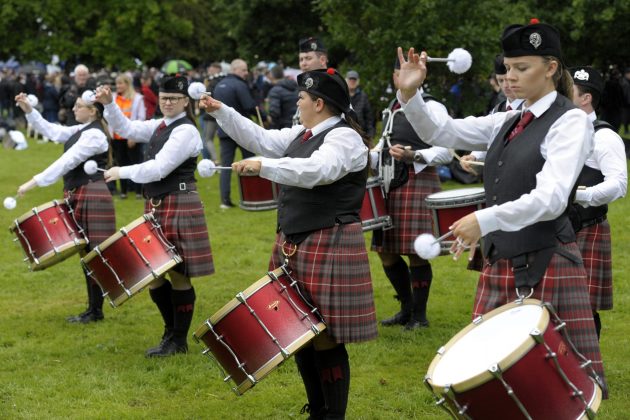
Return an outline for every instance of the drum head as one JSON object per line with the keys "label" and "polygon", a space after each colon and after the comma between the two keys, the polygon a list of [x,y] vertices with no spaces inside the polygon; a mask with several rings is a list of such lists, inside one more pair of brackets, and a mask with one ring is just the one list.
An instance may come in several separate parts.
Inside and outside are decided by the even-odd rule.
{"label": "drum head", "polygon": [[467,202],[471,202],[480,199],[482,203],[485,199],[485,192],[484,188],[478,187],[470,188],[457,189],[442,191],[428,195],[426,199],[427,203],[431,202],[440,203],[440,202],[447,203],[456,202],[454,203]]}
{"label": "drum head", "polygon": [[457,335],[446,345],[443,354],[436,356],[429,370],[430,381],[436,386],[444,386],[452,384],[455,389],[456,385],[470,381],[482,383],[486,381],[478,379],[480,375],[485,376],[492,365],[498,365],[503,369],[507,369],[531,349],[535,344],[529,333],[535,329],[542,331],[546,329],[549,319],[548,312],[538,303],[505,305],[487,314],[479,324],[471,324]]}

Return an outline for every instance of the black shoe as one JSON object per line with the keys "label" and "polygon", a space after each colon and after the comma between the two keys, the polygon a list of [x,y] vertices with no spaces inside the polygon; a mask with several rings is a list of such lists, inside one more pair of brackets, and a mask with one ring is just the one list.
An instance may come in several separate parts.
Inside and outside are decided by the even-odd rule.
{"label": "black shoe", "polygon": [[79,320],[83,317],[87,316],[91,311],[91,309],[86,309],[85,311],[77,315],[73,315],[66,318],[66,321],[73,323],[80,322]]}
{"label": "black shoe", "polygon": [[146,350],[145,355],[147,357],[153,357],[154,353],[159,353],[162,349],[162,348],[172,337],[172,333],[169,331],[165,331],[160,342],[157,346],[150,348]]}
{"label": "black shoe", "polygon": [[399,312],[392,317],[382,320],[380,325],[384,326],[405,325],[410,322],[411,315],[407,313]]}
{"label": "black shoe", "polygon": [[188,350],[187,343],[179,344],[175,342],[172,338],[170,338],[162,341],[164,341],[154,352],[149,353],[149,350],[155,350],[150,348],[146,353],[146,357],[166,357],[181,353],[185,354]]}
{"label": "black shoe", "polygon": [[411,319],[410,321],[405,324],[404,329],[405,330],[409,331],[422,328],[426,328],[429,327],[429,322],[428,320],[424,320],[420,321],[420,320]]}
{"label": "black shoe", "polygon": [[221,209],[227,209],[235,207],[235,205],[231,202],[232,201],[228,199],[226,200],[222,200],[222,202],[220,206]]}
{"label": "black shoe", "polygon": [[96,311],[88,310],[74,317],[67,318],[67,321],[71,323],[80,323],[87,324],[87,323],[100,321],[104,319],[103,311]]}

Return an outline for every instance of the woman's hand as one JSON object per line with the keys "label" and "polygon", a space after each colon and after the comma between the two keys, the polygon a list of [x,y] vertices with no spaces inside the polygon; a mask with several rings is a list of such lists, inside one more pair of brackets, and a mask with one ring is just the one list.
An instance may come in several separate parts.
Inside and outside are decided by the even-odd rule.
{"label": "woman's hand", "polygon": [[34,179],[31,179],[25,183],[20,186],[17,191],[17,195],[20,197],[24,196],[26,192],[32,189],[37,186],[37,185]]}
{"label": "woman's hand", "polygon": [[96,88],[95,95],[95,100],[105,105],[112,103],[113,99],[113,95],[112,95],[110,87],[106,86],[100,86]]}
{"label": "woman's hand", "polygon": [[460,164],[462,168],[463,169],[467,172],[475,175],[479,175],[478,174],[475,168],[470,164],[467,162],[472,162],[477,161],[476,157],[474,155],[470,154],[468,155],[462,156],[460,159]]}
{"label": "woman's hand", "polygon": [[120,179],[119,170],[120,172],[120,167],[115,166],[104,172],[104,173],[105,182],[115,181]]}
{"label": "woman's hand", "polygon": [[410,146],[402,146],[397,144],[390,147],[389,150],[390,155],[395,159],[401,161],[408,163],[412,162],[414,157],[415,153]]}
{"label": "woman's hand", "polygon": [[427,57],[426,52],[423,51],[420,55],[416,54],[414,48],[410,48],[407,54],[407,59],[404,57],[402,48],[398,46],[398,56],[400,63],[400,69],[398,79],[398,86],[404,101],[407,102],[415,95],[417,91],[423,84],[427,74],[426,61]]}
{"label": "woman's hand", "polygon": [[471,249],[470,259],[473,259],[475,248],[481,237],[481,230],[475,214],[471,213],[456,221],[448,228],[453,231],[453,235],[457,238],[450,250],[454,259],[458,259],[461,254],[467,249]]}
{"label": "woman's hand", "polygon": [[205,94],[204,93],[199,100],[199,108],[201,109],[205,109],[207,113],[210,113],[216,111],[220,109],[223,103],[211,97],[210,95]]}
{"label": "woman's hand", "polygon": [[260,160],[251,159],[242,160],[234,163],[232,165],[233,170],[237,173],[241,175],[250,176],[259,175],[261,170],[262,164]]}
{"label": "woman's hand", "polygon": [[15,98],[16,103],[22,110],[25,114],[27,114],[31,113],[33,109],[29,102],[28,101],[27,94],[25,93],[19,93]]}

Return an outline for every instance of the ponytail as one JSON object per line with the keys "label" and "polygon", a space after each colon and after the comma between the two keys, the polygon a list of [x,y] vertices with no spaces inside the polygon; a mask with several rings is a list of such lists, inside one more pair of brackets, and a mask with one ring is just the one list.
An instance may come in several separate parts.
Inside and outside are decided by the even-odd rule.
{"label": "ponytail", "polygon": [[547,65],[552,61],[556,62],[558,66],[556,71],[553,76],[553,81],[557,91],[566,97],[571,100],[573,99],[573,80],[570,73],[563,65],[561,60],[553,56],[543,56],[543,60]]}

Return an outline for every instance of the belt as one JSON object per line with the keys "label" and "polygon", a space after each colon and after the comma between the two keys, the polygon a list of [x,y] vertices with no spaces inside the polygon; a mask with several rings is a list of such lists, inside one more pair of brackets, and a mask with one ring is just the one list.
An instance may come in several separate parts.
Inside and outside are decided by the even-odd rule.
{"label": "belt", "polygon": [[161,200],[166,196],[172,194],[179,194],[193,192],[197,192],[196,184],[195,182],[185,183],[187,182],[182,182],[177,184],[177,189],[170,191],[165,192],[156,196],[150,197],[145,196],[146,199],[157,199]]}
{"label": "belt", "polygon": [[603,215],[598,217],[584,221],[583,221],[581,225],[581,229],[597,224],[601,223],[607,220],[607,215]]}

